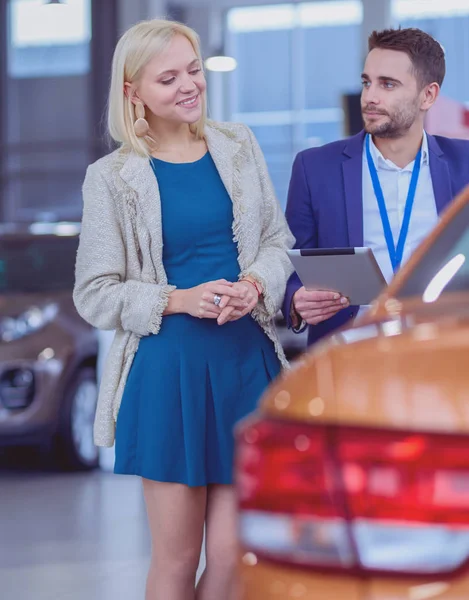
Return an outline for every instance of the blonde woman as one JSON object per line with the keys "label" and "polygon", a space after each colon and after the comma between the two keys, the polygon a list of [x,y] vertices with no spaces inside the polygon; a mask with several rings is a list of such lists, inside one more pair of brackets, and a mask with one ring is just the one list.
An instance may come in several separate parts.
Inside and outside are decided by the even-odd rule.
{"label": "blonde woman", "polygon": [[[142,476],[154,552],[147,583],[147,600],[229,600],[234,597],[235,533],[235,501],[232,487],[233,425],[253,410],[263,390],[286,363],[272,320],[281,304],[291,269],[285,250],[294,243],[276,199],[259,146],[247,126],[206,121],[206,86],[197,34],[181,24],[161,19],[139,23],[124,34],[115,49],[109,104],[109,133],[121,147],[89,167],[84,184],[84,213],[76,269],[75,303],[80,314],[97,328],[117,330],[102,379],[95,426],[95,444],[109,447],[116,441],[115,473]],[[195,591],[195,577],[206,524],[206,569]]]}

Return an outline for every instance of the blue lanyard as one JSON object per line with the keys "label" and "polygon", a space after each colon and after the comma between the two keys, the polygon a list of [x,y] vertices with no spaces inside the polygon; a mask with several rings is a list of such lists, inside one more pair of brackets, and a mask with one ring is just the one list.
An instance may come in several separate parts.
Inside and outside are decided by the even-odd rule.
{"label": "blue lanyard", "polygon": [[416,157],[413,169],[404,211],[404,216],[396,248],[387,211],[384,196],[375,165],[370,150],[370,134],[366,135],[366,153],[369,170],[375,195],[377,200],[388,251],[394,273],[401,266],[405,244],[408,234],[411,215],[420,171],[422,150],[420,148]]}

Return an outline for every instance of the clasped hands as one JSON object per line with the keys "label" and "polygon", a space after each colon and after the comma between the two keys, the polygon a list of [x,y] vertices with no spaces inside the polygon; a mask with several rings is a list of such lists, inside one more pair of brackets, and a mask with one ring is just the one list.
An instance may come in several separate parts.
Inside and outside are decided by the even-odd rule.
{"label": "clasped hands", "polygon": [[195,317],[217,319],[218,324],[222,325],[230,321],[234,321],[239,319],[250,313],[257,304],[259,300],[259,295],[255,284],[246,279],[236,282],[230,282],[224,279],[208,282],[187,290],[186,303],[186,312]]}

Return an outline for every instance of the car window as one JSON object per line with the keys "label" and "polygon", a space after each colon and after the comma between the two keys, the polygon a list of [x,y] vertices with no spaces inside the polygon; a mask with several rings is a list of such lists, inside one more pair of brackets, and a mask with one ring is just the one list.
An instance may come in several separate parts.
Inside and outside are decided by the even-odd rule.
{"label": "car window", "polygon": [[10,238],[0,239],[0,294],[43,292],[72,289],[74,281],[74,272],[75,260],[78,243],[78,237],[63,237],[39,236],[35,238]]}
{"label": "car window", "polygon": [[414,269],[409,278],[397,293],[398,298],[420,295],[427,302],[435,301],[440,295],[445,293],[469,290],[469,204],[466,204],[447,225]]}

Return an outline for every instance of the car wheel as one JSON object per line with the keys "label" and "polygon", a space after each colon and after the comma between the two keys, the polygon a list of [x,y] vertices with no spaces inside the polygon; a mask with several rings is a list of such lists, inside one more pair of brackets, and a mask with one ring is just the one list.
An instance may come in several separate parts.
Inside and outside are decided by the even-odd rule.
{"label": "car wheel", "polygon": [[97,401],[97,386],[95,369],[88,367],[81,370],[73,380],[66,393],[62,410],[58,440],[57,457],[61,465],[71,470],[90,470],[96,468],[99,464],[99,450],[93,443],[93,426]]}

